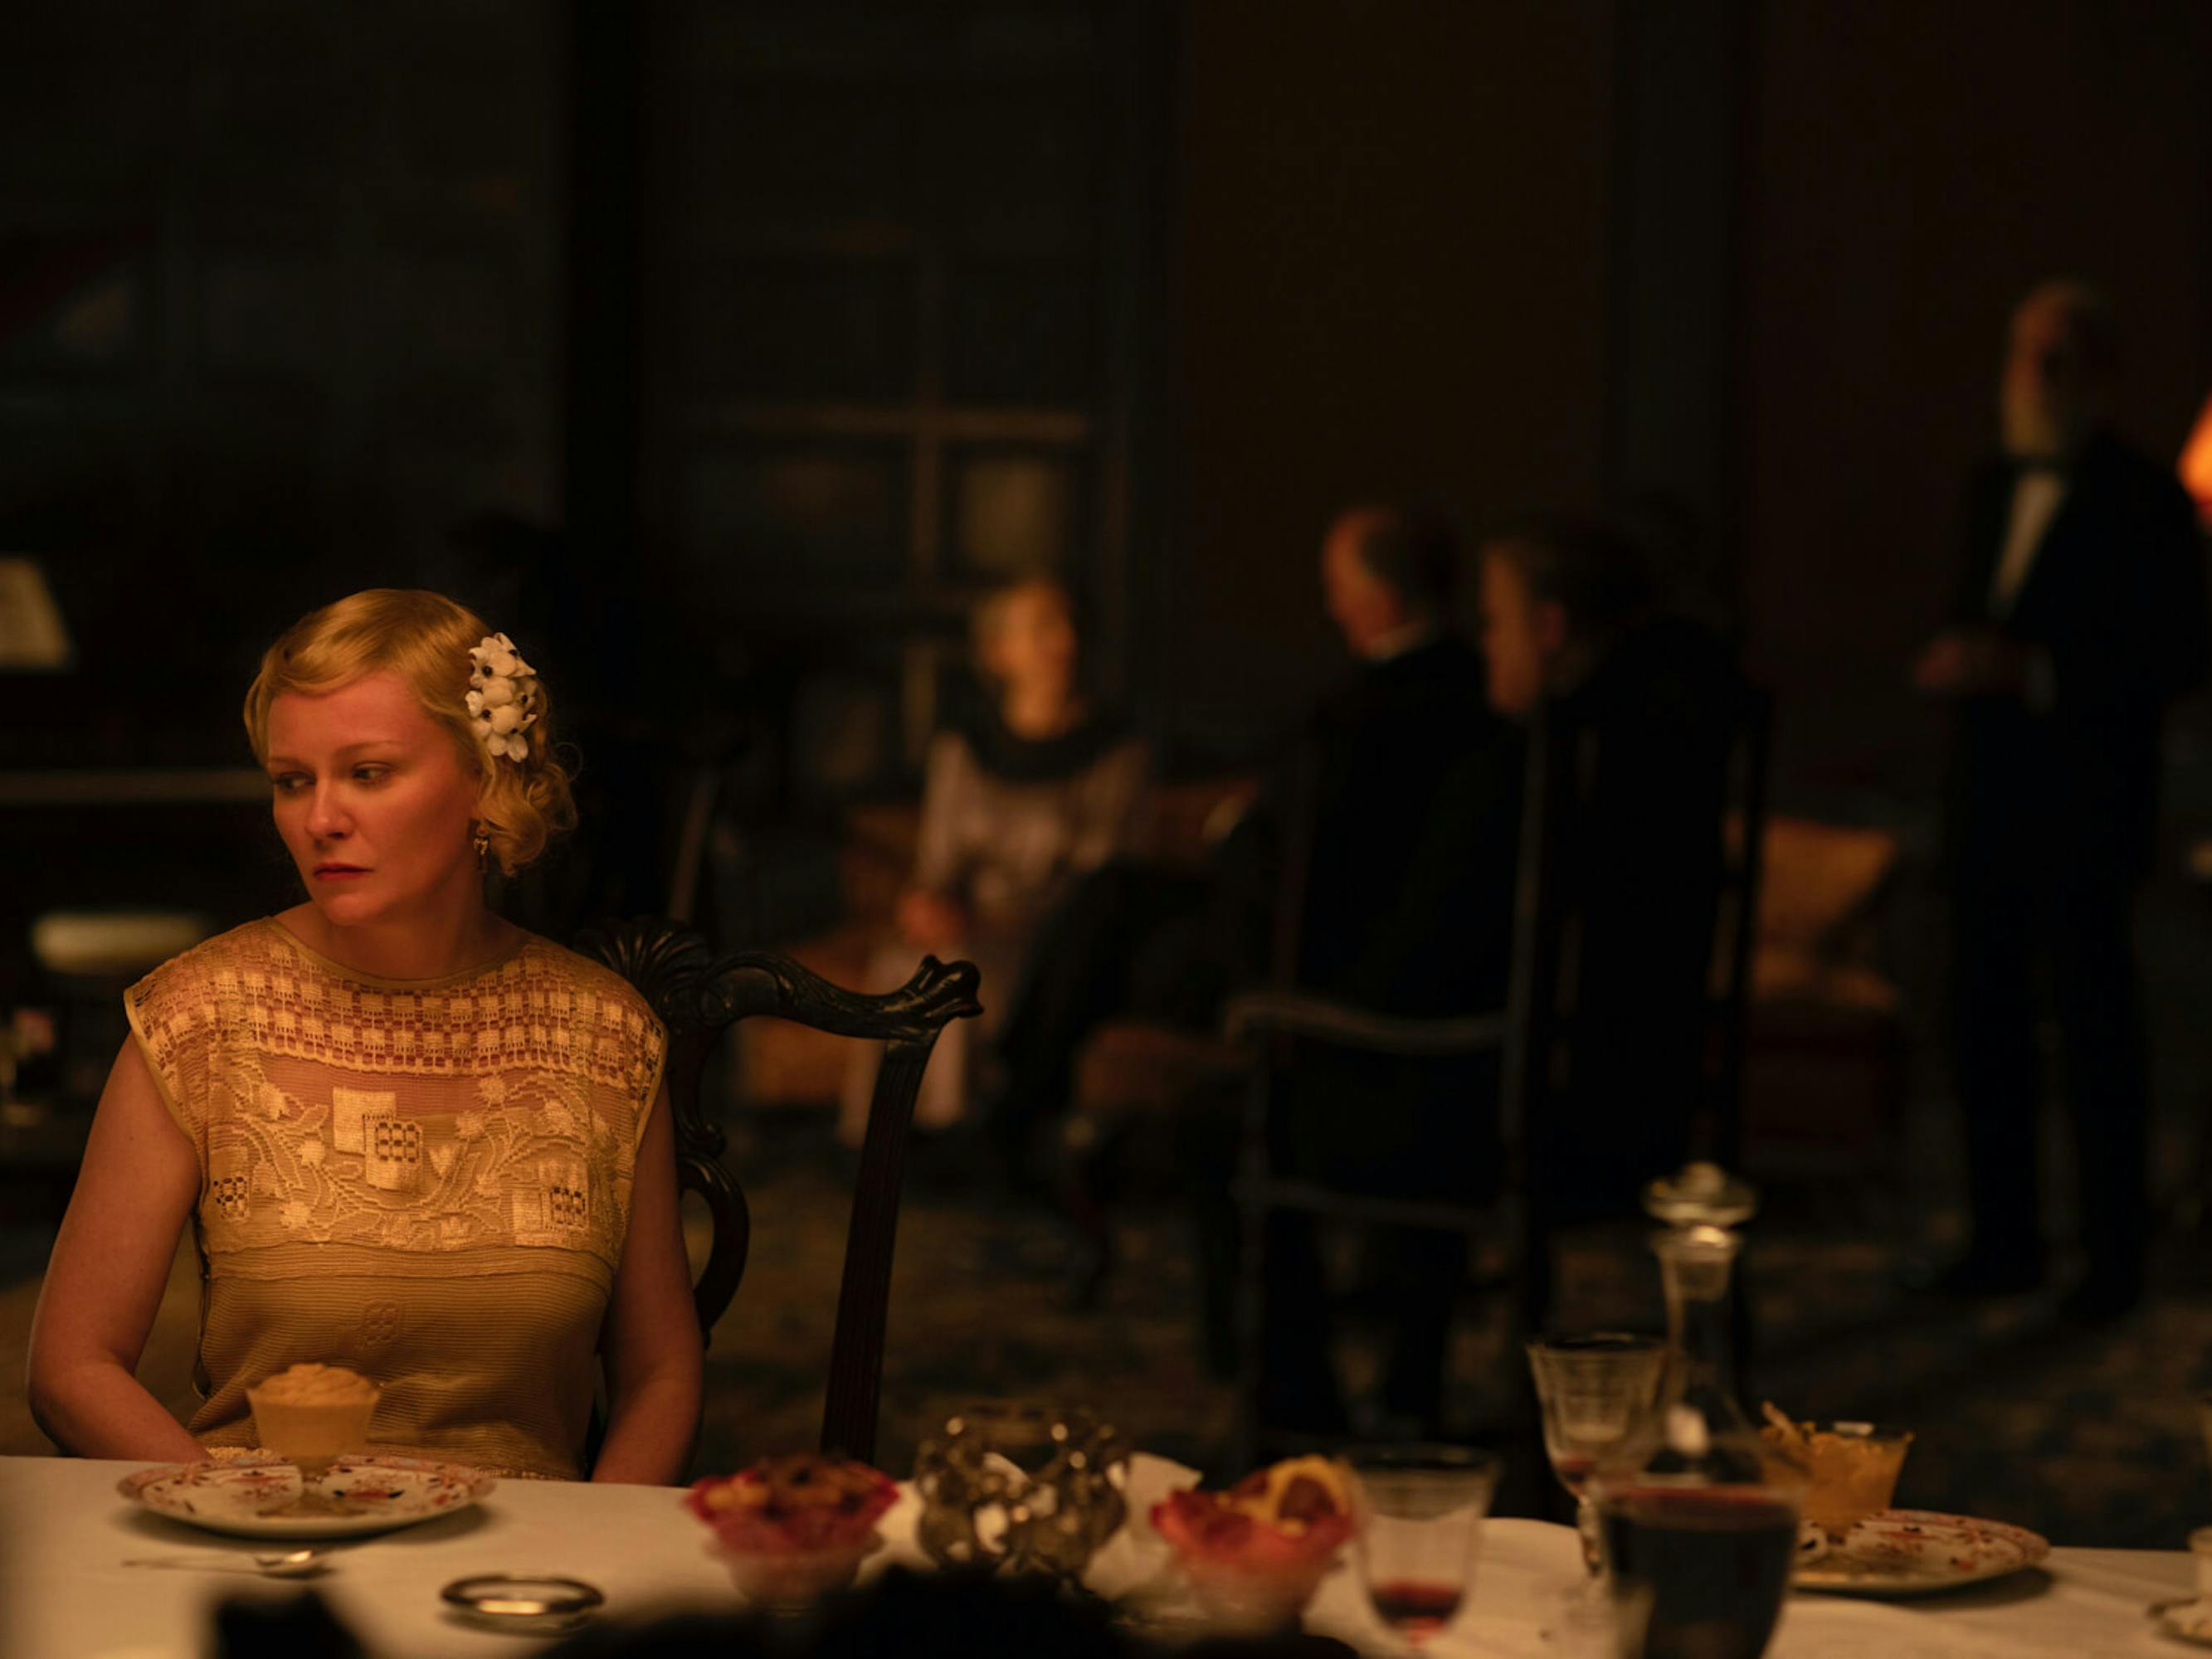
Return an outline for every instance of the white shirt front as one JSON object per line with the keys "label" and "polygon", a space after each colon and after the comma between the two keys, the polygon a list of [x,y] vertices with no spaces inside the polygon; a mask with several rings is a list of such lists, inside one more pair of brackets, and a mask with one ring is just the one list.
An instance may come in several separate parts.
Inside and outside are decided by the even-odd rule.
{"label": "white shirt front", "polygon": [[2008,616],[2033,566],[2036,553],[2068,490],[2069,480],[2063,473],[2049,470],[2023,470],[2014,480],[2006,540],[1993,574],[1989,596],[1990,613],[1994,619]]}
{"label": "white shirt front", "polygon": [[1441,630],[1435,623],[1426,620],[1418,620],[1379,637],[1370,642],[1362,654],[1369,663],[1378,664],[1393,660],[1430,643],[1439,636]]}

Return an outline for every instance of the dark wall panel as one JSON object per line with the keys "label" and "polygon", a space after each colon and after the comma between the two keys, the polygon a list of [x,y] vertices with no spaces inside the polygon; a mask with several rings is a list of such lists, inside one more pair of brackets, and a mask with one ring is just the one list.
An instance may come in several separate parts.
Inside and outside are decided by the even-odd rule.
{"label": "dark wall panel", "polygon": [[1939,616],[1953,581],[1962,474],[1994,441],[1996,379],[2008,307],[2039,277],[2076,273],[2105,286],[2118,309],[2126,359],[2117,411],[2121,427],[2161,456],[2176,454],[2212,375],[2212,10],[2193,0],[2148,0],[2125,6],[1980,0],[1941,6],[1878,0],[1852,6],[1764,6],[1758,46],[1743,313],[1746,599],[1755,653],[1784,693],[1784,786],[1816,793],[1869,789],[1924,796],[1941,762],[1942,726],[1902,689],[1908,656]]}
{"label": "dark wall panel", "polygon": [[1168,590],[1168,671],[1184,719],[1224,726],[1288,715],[1339,663],[1320,611],[1313,565],[1325,520],[1354,497],[1440,491],[1477,518],[1586,499],[1598,489],[1602,418],[1613,9],[1585,0],[1562,5],[1436,5],[1416,0],[1278,6],[1262,0],[1212,0],[1186,9],[1174,276],[1178,289],[1170,393],[1181,472]]}

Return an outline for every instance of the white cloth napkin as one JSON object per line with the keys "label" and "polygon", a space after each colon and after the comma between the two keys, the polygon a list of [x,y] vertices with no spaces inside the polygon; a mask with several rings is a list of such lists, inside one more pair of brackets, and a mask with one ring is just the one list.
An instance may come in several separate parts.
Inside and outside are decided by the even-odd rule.
{"label": "white cloth napkin", "polygon": [[1106,1599],[1116,1599],[1157,1580],[1173,1559],[1172,1548],[1153,1527],[1149,1516],[1153,1507],[1173,1492],[1200,1485],[1200,1472],[1168,1459],[1140,1452],[1133,1455],[1127,1468],[1123,1492],[1127,1515],[1124,1524],[1094,1556],[1085,1577],[1088,1587]]}

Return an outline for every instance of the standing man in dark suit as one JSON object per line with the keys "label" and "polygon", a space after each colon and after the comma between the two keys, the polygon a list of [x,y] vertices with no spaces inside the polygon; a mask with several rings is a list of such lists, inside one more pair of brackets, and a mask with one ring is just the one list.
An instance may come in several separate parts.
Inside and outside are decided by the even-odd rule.
{"label": "standing man in dark suit", "polygon": [[2123,442],[2104,423],[2116,356],[2111,317],[2099,295],[2077,283],[2051,282],[2035,289],[2014,312],[2002,389],[2003,458],[1978,473],[1970,495],[1966,574],[1952,624],[1924,649],[1913,672],[1919,690],[1955,702],[1960,718],[1948,841],[1954,938],[1955,1066],[1966,1121],[1974,1237],[1968,1255],[1945,1276],[1945,1288],[1971,1295],[2032,1288],[2045,1278],[2036,1155],[2036,982],[2047,974],[2063,1047],[2064,1093],[2075,1133],[2085,1275],[2067,1304],[2075,1317],[2112,1318],[2140,1299],[2145,1266],[2148,1086],[2132,951],[2130,907],[2153,857],[2160,726],[2166,704],[2203,673],[2207,595],[2191,503],[2166,470]]}

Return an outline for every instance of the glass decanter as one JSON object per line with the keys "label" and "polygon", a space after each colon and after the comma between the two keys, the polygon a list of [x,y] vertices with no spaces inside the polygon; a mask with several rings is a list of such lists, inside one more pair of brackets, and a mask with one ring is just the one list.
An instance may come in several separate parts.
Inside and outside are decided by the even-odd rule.
{"label": "glass decanter", "polygon": [[1637,1442],[1595,1484],[1609,1587],[1621,1625],[1621,1652],[1656,1659],[1758,1659],[1771,1638],[1786,1592],[1796,1546],[1804,1485],[1802,1473],[1773,1456],[1741,1408],[1734,1391],[1729,1305],[1732,1268],[1741,1243],[1733,1228],[1755,1212],[1755,1197],[1747,1186],[1709,1164],[1693,1166],[1648,1188],[1645,1207],[1666,1225],[1652,1238],[1665,1289],[1672,1352],[1658,1409]]}

